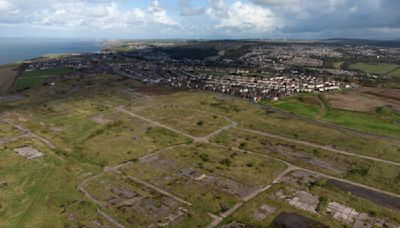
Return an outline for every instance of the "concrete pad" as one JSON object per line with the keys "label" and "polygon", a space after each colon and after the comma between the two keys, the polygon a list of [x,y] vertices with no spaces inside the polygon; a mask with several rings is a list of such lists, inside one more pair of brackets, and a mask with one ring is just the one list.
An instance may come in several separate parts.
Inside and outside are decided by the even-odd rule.
{"label": "concrete pad", "polygon": [[44,156],[44,154],[31,147],[24,147],[22,148],[18,148],[13,150],[19,154],[19,155],[24,157],[29,160],[35,159]]}

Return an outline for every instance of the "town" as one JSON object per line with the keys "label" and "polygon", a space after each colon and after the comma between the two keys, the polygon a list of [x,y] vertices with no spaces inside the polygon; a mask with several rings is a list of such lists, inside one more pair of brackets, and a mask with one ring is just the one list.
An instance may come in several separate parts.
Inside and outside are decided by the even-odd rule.
{"label": "town", "polygon": [[[366,73],[346,67],[343,63],[335,66],[332,61],[343,58],[344,53],[358,54],[362,58],[374,58],[389,59],[399,53],[399,48],[370,47],[348,46],[335,46],[320,44],[315,47],[310,47],[310,44],[259,44],[250,42],[243,44],[243,50],[230,50],[229,45],[220,51],[208,48],[204,48],[195,43],[180,43],[175,47],[161,43],[149,45],[138,43],[128,45],[132,51],[122,52],[117,49],[106,49],[94,54],[79,54],[46,58],[39,58],[27,61],[21,66],[21,70],[26,72],[62,68],[73,69],[64,75],[71,76],[95,75],[107,73],[112,73],[148,83],[156,83],[181,88],[207,90],[240,96],[257,102],[262,99],[275,100],[300,93],[322,92],[352,88],[377,77],[373,74]],[[188,57],[181,53],[198,47],[199,57]],[[231,59],[229,52],[240,52],[237,59]]]}

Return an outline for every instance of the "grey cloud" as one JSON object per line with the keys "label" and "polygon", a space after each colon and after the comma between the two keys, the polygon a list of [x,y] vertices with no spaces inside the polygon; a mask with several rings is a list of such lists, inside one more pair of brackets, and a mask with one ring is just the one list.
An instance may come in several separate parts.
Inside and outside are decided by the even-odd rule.
{"label": "grey cloud", "polygon": [[[269,8],[278,15],[286,20],[286,26],[280,30],[284,33],[306,33],[322,35],[333,34],[345,37],[349,35],[361,34],[361,31],[371,31],[378,28],[400,28],[400,1],[396,0],[328,0],[324,1],[318,0],[252,0],[253,3]],[[397,29],[393,29],[393,36],[397,38],[400,36]],[[375,34],[370,34],[371,38]]]}
{"label": "grey cloud", "polygon": [[179,4],[181,9],[181,16],[195,16],[204,14],[205,10],[205,8],[201,7],[195,7],[190,4],[189,0],[179,0]]}

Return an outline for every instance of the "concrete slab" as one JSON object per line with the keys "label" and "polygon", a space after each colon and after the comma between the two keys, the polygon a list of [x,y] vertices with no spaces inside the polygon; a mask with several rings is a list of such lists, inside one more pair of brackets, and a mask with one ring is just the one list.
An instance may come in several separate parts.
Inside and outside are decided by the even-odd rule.
{"label": "concrete slab", "polygon": [[44,154],[35,149],[31,147],[24,147],[22,148],[18,148],[13,150],[21,156],[29,160],[36,159],[41,157],[45,155]]}

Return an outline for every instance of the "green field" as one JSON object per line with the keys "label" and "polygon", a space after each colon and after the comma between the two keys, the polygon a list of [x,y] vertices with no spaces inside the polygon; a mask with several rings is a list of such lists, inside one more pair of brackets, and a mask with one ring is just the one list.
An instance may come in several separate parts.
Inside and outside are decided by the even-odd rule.
{"label": "green field", "polygon": [[339,62],[335,62],[334,64],[334,68],[338,69],[342,69],[341,68],[344,63],[345,62],[341,61]]}
{"label": "green field", "polygon": [[56,69],[39,70],[31,71],[27,72],[27,71],[23,72],[21,76],[17,79],[16,84],[16,88],[19,89],[24,89],[32,87],[39,85],[48,79],[52,77],[54,77],[70,73],[76,70],[69,68],[54,68]]}
{"label": "green field", "polygon": [[396,70],[389,73],[388,75],[394,77],[400,77],[400,68]]}
{"label": "green field", "polygon": [[320,108],[318,105],[307,103],[298,98],[290,98],[282,101],[275,102],[274,101],[273,106],[280,108],[287,111],[295,113],[312,118],[314,118],[320,112]]}
{"label": "green field", "polygon": [[[63,217],[72,212],[76,218],[82,222],[74,225],[86,223],[97,216],[94,205],[85,199],[80,193],[75,190],[75,185],[82,169],[84,169],[88,172],[97,172],[97,170],[72,161],[64,162],[57,157],[55,153],[51,151],[44,145],[36,140],[24,139],[9,144],[0,148],[0,164],[2,168],[0,175],[0,180],[7,181],[7,187],[0,189],[0,227],[43,227],[52,226],[56,227],[65,225]],[[16,154],[13,150],[22,146],[31,146],[46,154],[44,158],[36,161],[29,161]]]}
{"label": "green field", "polygon": [[373,113],[363,113],[344,110],[330,110],[324,115],[322,119],[328,122],[333,123],[351,128],[357,129],[363,131],[381,134],[385,135],[400,136],[400,125],[395,121],[398,121],[400,117],[400,113],[395,112],[388,108],[384,108],[388,111],[376,111]]}
{"label": "green field", "polygon": [[400,67],[399,65],[393,64],[374,64],[356,63],[358,64],[353,64],[349,67],[354,70],[359,70],[364,72],[367,73],[375,74],[384,75],[393,71]]}

